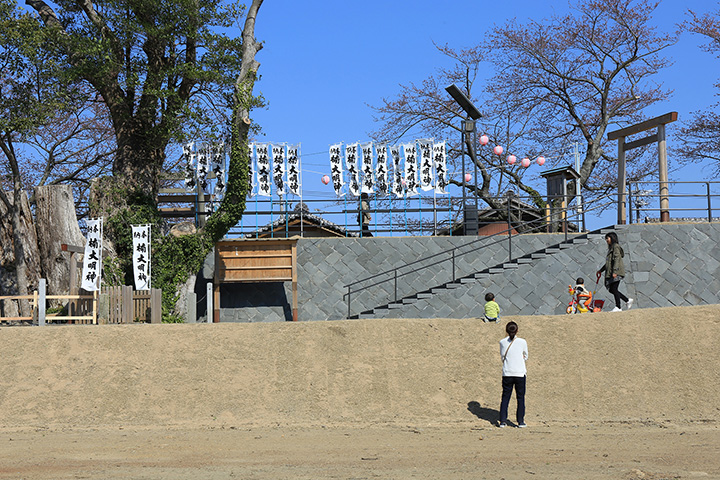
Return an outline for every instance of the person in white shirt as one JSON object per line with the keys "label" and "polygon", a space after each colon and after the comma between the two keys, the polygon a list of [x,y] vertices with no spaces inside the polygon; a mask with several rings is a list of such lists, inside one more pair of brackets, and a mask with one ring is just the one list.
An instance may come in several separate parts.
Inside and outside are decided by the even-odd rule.
{"label": "person in white shirt", "polygon": [[526,367],[525,363],[528,358],[528,348],[525,340],[516,336],[518,331],[518,325],[512,321],[507,324],[506,329],[508,336],[500,341],[500,352],[502,363],[502,398],[500,410],[499,427],[507,427],[508,407],[514,387],[517,401],[516,419],[518,427],[522,428],[526,427],[525,420]]}

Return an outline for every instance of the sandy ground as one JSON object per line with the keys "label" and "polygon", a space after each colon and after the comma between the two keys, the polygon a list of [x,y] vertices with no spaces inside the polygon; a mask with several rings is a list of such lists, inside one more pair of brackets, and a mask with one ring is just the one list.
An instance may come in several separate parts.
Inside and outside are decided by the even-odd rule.
{"label": "sandy ground", "polygon": [[286,479],[423,479],[601,478],[628,479],[720,478],[720,306],[634,310],[618,314],[515,317],[529,345],[527,429],[495,427],[499,402],[500,364],[497,344],[503,327],[474,320],[376,320],[255,324],[19,327],[0,328],[0,478],[27,479],[97,478],[102,479]]}

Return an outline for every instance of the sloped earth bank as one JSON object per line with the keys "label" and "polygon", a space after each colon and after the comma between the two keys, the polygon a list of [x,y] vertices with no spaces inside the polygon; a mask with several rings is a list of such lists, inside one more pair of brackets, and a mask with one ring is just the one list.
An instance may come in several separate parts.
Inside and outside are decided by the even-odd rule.
{"label": "sloped earth bank", "polygon": [[500,364],[497,341],[503,336],[503,326],[472,319],[374,320],[253,324],[11,327],[0,330],[0,478],[205,479],[339,479],[600,478],[633,479],[720,478],[720,305],[564,316],[514,317],[529,345],[527,429],[495,428],[500,396]]}

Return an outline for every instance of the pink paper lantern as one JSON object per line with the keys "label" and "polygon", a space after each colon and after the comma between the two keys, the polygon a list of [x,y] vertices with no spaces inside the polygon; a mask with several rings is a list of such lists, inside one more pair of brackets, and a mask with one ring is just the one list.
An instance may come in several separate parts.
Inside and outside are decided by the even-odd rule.
{"label": "pink paper lantern", "polygon": [[330,182],[330,177],[327,175],[323,175],[321,179],[322,183],[326,185]]}
{"label": "pink paper lantern", "polygon": [[470,173],[466,173],[465,176],[465,182],[468,183],[471,181],[472,177]]}
{"label": "pink paper lantern", "polygon": [[521,164],[523,168],[528,168],[531,162],[529,158],[526,157],[522,159]]}
{"label": "pink paper lantern", "polygon": [[504,150],[502,146],[498,145],[494,147],[493,152],[498,156],[502,154]]}
{"label": "pink paper lantern", "polygon": [[509,155],[507,158],[507,160],[508,164],[513,165],[516,163],[517,159],[515,155]]}
{"label": "pink paper lantern", "polygon": [[489,137],[486,135],[482,135],[479,140],[480,144],[483,145],[483,146],[488,144],[489,142]]}
{"label": "pink paper lantern", "polygon": [[538,165],[543,166],[545,162],[545,158],[542,156],[541,156],[537,158],[536,161]]}

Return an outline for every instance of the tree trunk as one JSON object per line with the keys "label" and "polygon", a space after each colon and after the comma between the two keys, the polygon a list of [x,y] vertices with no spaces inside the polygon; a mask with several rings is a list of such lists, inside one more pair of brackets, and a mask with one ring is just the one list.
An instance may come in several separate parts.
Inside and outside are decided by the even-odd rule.
{"label": "tree trunk", "polygon": [[72,190],[70,185],[37,186],[35,190],[36,208],[36,226],[40,256],[41,269],[44,277],[47,281],[47,288],[48,294],[60,295],[69,293],[70,253],[61,251],[61,244],[65,244],[83,247],[85,243],[85,239],[79,227],[77,220]]}
{"label": "tree trunk", "polygon": [[[19,191],[17,195],[6,196],[11,208],[7,209],[4,203],[0,201],[0,216],[3,220],[0,226],[0,285],[2,285],[2,295],[26,295],[37,287],[40,274],[39,256],[36,232],[28,199],[24,191]],[[21,301],[19,311],[21,316],[30,316],[29,302]]]}

